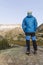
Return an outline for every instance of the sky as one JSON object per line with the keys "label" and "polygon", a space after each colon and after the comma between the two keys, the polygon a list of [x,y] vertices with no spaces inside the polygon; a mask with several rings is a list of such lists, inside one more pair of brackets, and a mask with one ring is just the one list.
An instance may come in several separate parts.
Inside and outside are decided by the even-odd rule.
{"label": "sky", "polygon": [[0,24],[22,24],[22,22],[25,16],[26,18],[27,14],[27,11],[31,10],[33,13],[31,14],[35,17],[36,17],[38,24],[39,25],[43,23],[43,0],[0,0]]}

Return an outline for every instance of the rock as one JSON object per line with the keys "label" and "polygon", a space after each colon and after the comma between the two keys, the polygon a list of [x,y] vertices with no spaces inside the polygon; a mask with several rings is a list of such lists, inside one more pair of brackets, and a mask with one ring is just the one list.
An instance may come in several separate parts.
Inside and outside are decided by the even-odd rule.
{"label": "rock", "polygon": [[0,65],[43,65],[43,51],[41,51],[41,48],[43,50],[43,47],[38,47],[38,50],[36,55],[33,54],[33,48],[31,46],[31,54],[30,55],[26,55],[25,53],[26,51],[26,47],[19,46],[21,47],[17,47],[5,50],[4,51],[0,53]]}

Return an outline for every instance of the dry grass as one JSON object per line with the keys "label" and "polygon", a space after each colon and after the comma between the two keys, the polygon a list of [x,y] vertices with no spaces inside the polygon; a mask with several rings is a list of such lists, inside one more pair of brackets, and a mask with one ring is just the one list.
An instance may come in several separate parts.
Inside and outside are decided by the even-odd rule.
{"label": "dry grass", "polygon": [[[17,44],[18,45],[25,46],[26,45],[26,41],[14,41],[14,45]],[[39,40],[37,41],[36,42],[38,46],[43,46],[43,41]],[[30,45],[32,45],[32,41],[30,41]]]}

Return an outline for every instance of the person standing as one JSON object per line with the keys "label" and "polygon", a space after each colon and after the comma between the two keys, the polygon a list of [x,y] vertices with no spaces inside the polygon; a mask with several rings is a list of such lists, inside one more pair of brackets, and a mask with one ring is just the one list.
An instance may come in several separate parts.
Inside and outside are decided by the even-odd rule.
{"label": "person standing", "polygon": [[27,14],[27,15],[23,20],[22,24],[22,28],[26,36],[26,44],[27,48],[26,53],[29,54],[30,54],[30,36],[32,39],[34,51],[34,54],[38,53],[37,52],[37,48],[36,37],[35,33],[37,29],[37,22],[36,18],[32,15],[32,11],[28,11]]}

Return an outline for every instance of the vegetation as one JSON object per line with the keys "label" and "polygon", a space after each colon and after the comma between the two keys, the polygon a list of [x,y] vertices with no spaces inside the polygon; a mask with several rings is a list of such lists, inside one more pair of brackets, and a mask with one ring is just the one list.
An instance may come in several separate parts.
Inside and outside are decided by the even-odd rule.
{"label": "vegetation", "polygon": [[[25,46],[26,45],[26,41],[14,41],[14,44],[21,45],[21,46]],[[37,41],[36,41],[38,46],[43,46],[43,40],[39,40]],[[30,41],[30,45],[32,45],[32,41]]]}
{"label": "vegetation", "polygon": [[[10,46],[14,46],[15,44],[18,45],[25,46],[26,44],[25,35],[22,30],[21,28],[18,28],[8,31],[7,32],[5,35],[6,36],[0,35],[0,49],[6,49],[10,47]],[[36,34],[37,38],[37,45],[43,45],[43,25],[42,24],[40,28],[39,26]],[[30,41],[31,46],[32,45],[32,41]]]}
{"label": "vegetation", "polygon": [[[21,34],[19,37],[20,37],[19,40],[13,40],[12,36],[10,39],[4,38],[1,40],[0,41],[0,51],[2,49],[6,49],[11,47],[13,44],[13,46],[16,45],[25,46],[26,45],[26,41],[24,40],[20,40],[21,36],[20,38]],[[37,42],[38,47],[40,44],[40,46],[43,45],[43,40],[42,39],[38,39]],[[32,41],[30,41],[30,45],[32,45]]]}
{"label": "vegetation", "polygon": [[5,39],[0,40],[0,50],[9,48],[10,46],[7,40],[8,39],[3,38]]}

